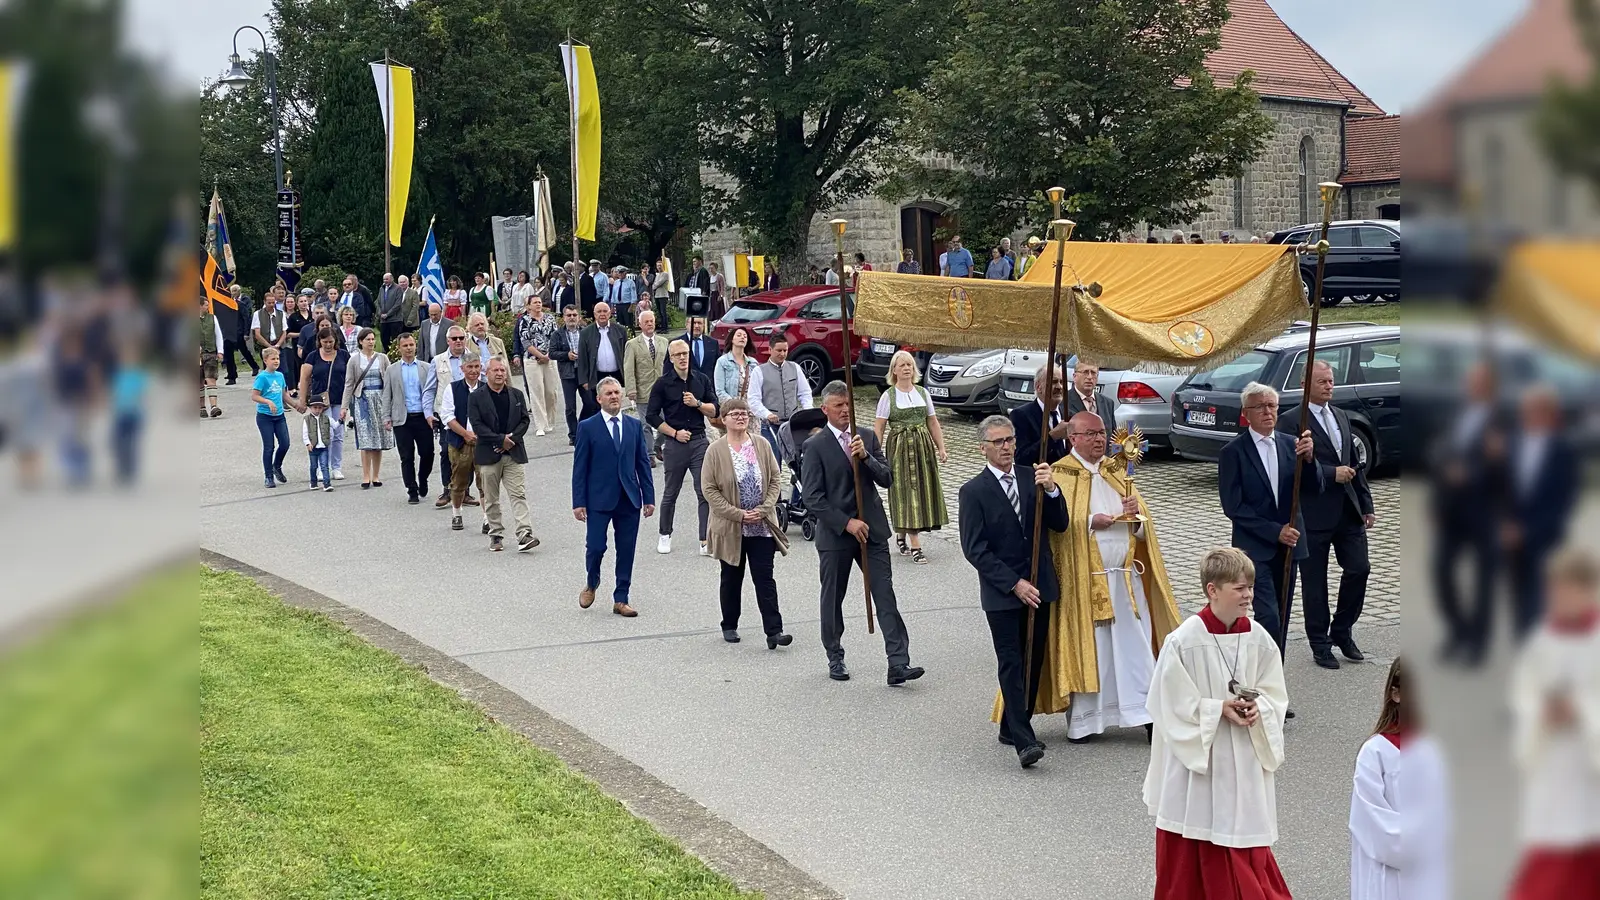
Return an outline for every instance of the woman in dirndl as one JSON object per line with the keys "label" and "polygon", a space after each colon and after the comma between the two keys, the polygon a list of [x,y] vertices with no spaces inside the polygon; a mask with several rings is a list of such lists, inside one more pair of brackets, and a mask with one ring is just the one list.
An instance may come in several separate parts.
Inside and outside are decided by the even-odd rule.
{"label": "woman in dirndl", "polygon": [[920,565],[927,562],[920,540],[920,533],[940,529],[949,521],[939,476],[939,466],[948,459],[941,430],[930,396],[917,383],[919,374],[915,359],[908,351],[900,350],[892,356],[887,379],[889,387],[880,397],[873,426],[893,472],[893,482],[889,490],[889,514],[895,531],[898,551]]}
{"label": "woman in dirndl", "polygon": [[393,427],[384,425],[384,403],[383,377],[389,363],[388,357],[376,351],[377,335],[371,328],[362,328],[359,334],[357,352],[351,356],[346,368],[347,374],[344,411],[354,425],[357,446],[360,451],[362,466],[362,488],[381,487],[381,465],[384,451],[394,448]]}

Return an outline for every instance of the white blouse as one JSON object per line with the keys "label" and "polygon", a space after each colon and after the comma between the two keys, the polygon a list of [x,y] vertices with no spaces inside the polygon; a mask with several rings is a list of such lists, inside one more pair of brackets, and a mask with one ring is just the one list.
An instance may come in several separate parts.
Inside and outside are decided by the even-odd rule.
{"label": "white blouse", "polygon": [[925,406],[927,416],[932,416],[936,415],[934,405],[929,397],[918,387],[914,385],[910,392],[905,392],[893,387],[881,395],[876,410],[876,418],[883,419],[889,419],[891,411],[891,399],[896,408],[904,409],[920,406]]}

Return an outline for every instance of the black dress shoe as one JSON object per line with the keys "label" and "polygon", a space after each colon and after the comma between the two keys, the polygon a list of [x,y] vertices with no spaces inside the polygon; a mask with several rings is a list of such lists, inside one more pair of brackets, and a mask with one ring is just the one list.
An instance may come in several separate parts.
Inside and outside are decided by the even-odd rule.
{"label": "black dress shoe", "polygon": [[1081,744],[1088,743],[1093,737],[1093,735],[1088,735],[1086,736],[1077,738],[1069,737],[1067,739],[1070,744]]}
{"label": "black dress shoe", "polygon": [[792,636],[786,633],[780,633],[773,635],[767,635],[766,640],[769,650],[773,650],[780,646],[789,646],[793,641]]}
{"label": "black dress shoe", "polygon": [[892,686],[901,685],[907,681],[919,679],[926,672],[922,667],[906,666],[893,666],[888,670],[887,683]]}
{"label": "black dress shoe", "polygon": [[738,643],[741,639],[737,631],[733,629],[723,629],[722,634],[725,641],[729,643]]}
{"label": "black dress shoe", "polygon": [[1153,723],[1148,723],[1143,726],[1147,737],[1147,744],[1153,744]]}
{"label": "black dress shoe", "polygon": [[[996,737],[1000,744],[1008,746],[1014,746],[1014,741],[1006,735],[1000,735]],[[1035,742],[1039,747],[1044,748],[1048,746],[1042,741],[1036,740]]]}
{"label": "black dress shoe", "polygon": [[1354,661],[1364,661],[1365,657],[1359,648],[1351,638],[1335,642],[1341,653],[1349,660]]}
{"label": "black dress shoe", "polygon": [[836,681],[846,681],[850,680],[850,675],[848,669],[842,661],[830,663],[829,668],[829,678]]}
{"label": "black dress shoe", "polygon": [[1315,648],[1313,651],[1314,662],[1319,666],[1326,669],[1337,670],[1341,667],[1337,658],[1333,654],[1332,650],[1328,648]]}
{"label": "black dress shoe", "polygon": [[1035,743],[1019,751],[1018,756],[1021,767],[1025,769],[1030,768],[1040,761],[1043,757],[1045,753],[1045,748],[1043,744],[1039,743]]}
{"label": "black dress shoe", "polygon": [[1285,719],[1292,719],[1296,718],[1296,714],[1292,708],[1286,710]]}

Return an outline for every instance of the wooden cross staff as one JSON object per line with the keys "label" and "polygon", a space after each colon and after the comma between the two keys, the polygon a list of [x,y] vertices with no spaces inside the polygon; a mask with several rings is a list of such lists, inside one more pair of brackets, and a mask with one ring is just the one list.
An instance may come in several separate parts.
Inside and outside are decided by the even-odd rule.
{"label": "wooden cross staff", "polygon": [[[843,330],[842,338],[844,347],[844,368],[850,418],[850,432],[853,437],[857,436],[854,397],[853,367],[851,358],[853,341],[852,332],[853,311],[846,299],[843,248],[843,237],[847,221],[840,217],[829,221],[836,237],[836,263]],[[875,633],[875,620],[871,594],[869,560],[867,547],[864,541],[860,548],[860,560],[866,610],[868,634]],[[858,461],[852,453],[847,453],[851,465],[856,503],[856,518],[865,521],[861,477]]]}

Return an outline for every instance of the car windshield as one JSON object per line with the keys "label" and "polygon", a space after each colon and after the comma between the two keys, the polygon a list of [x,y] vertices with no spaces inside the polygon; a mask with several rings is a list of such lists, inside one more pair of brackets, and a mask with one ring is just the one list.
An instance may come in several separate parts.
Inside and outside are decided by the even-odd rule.
{"label": "car windshield", "polygon": [[741,301],[734,304],[720,320],[725,323],[740,324],[755,323],[769,320],[779,317],[781,310],[780,306],[764,303],[754,303],[746,301]]}
{"label": "car windshield", "polygon": [[1197,373],[1191,376],[1186,386],[1193,389],[1238,392],[1253,381],[1261,381],[1268,365],[1275,354],[1268,351],[1253,350],[1214,370]]}

